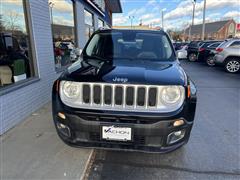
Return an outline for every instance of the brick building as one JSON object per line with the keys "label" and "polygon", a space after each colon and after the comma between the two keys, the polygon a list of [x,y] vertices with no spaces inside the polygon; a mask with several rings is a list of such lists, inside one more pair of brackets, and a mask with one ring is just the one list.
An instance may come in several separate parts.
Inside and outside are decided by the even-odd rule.
{"label": "brick building", "polygon": [[[53,81],[57,78],[65,67],[57,68],[56,63],[56,59],[59,61],[67,59],[71,49],[59,47],[55,44],[69,43],[61,41],[69,38],[75,47],[83,48],[90,35],[97,29],[104,26],[111,26],[112,22],[112,13],[121,13],[122,11],[120,0],[37,0],[17,0],[13,1],[1,1],[0,24],[0,116],[0,135],[24,119],[51,99],[51,90]],[[54,34],[60,34],[57,42],[55,42]],[[61,51],[60,55],[57,53]]]}
{"label": "brick building", "polygon": [[[213,22],[206,23],[205,26],[205,39],[209,39],[212,40],[214,39],[219,40],[223,40],[230,37],[235,37],[236,33],[236,22],[232,19],[230,20],[225,20]],[[191,40],[201,40],[202,30],[202,24],[196,24],[198,25],[191,26],[184,30],[183,39],[185,39],[185,40],[189,39],[189,32],[191,28]]]}
{"label": "brick building", "polygon": [[236,37],[240,38],[240,24],[239,22],[236,26]]}

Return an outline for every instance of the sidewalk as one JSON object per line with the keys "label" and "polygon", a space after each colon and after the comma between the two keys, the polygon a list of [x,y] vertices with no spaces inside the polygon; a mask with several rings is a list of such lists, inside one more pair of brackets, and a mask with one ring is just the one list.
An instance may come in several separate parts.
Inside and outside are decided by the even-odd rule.
{"label": "sidewalk", "polygon": [[0,180],[11,179],[79,179],[81,178],[87,162],[92,151],[91,149],[74,148],[66,145],[59,139],[52,121],[51,110],[51,104],[49,103],[33,114],[20,124],[6,133],[1,137],[0,154],[1,152],[0,161]]}

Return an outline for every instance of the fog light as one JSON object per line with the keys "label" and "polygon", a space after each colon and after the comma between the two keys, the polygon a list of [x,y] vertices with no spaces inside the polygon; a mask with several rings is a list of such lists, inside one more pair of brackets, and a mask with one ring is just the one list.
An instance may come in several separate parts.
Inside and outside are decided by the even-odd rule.
{"label": "fog light", "polygon": [[57,127],[60,132],[64,135],[68,137],[72,136],[71,135],[71,133],[69,127],[61,123],[58,123],[57,121]]}
{"label": "fog light", "polygon": [[182,120],[176,120],[173,124],[174,127],[180,126],[184,124],[184,121]]}
{"label": "fog light", "polygon": [[178,132],[174,132],[174,133],[175,136],[179,136],[183,133],[180,131],[176,131]]}
{"label": "fog light", "polygon": [[66,119],[66,117],[63,113],[59,112],[58,115],[61,119]]}
{"label": "fog light", "polygon": [[179,130],[181,131],[176,131],[169,134],[167,138],[167,144],[172,144],[180,140],[184,137],[185,133],[185,130]]}

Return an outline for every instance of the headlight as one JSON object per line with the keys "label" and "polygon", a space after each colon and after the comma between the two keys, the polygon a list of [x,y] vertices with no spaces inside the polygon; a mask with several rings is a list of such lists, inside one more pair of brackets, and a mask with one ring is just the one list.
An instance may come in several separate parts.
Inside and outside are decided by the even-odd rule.
{"label": "headlight", "polygon": [[61,88],[64,95],[68,98],[75,99],[79,97],[80,93],[80,88],[78,84],[79,83],[68,81],[64,81],[66,82],[62,82],[61,85],[62,87]]}
{"label": "headlight", "polygon": [[182,93],[179,87],[177,86],[166,86],[168,87],[164,87],[161,92],[161,97],[160,97],[163,104],[168,105],[173,105],[177,103],[178,103],[181,98]]}

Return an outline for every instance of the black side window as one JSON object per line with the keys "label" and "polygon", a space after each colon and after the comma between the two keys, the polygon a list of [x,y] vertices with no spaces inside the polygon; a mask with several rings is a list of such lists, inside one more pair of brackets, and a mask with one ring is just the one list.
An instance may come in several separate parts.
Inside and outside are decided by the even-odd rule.
{"label": "black side window", "polygon": [[221,43],[213,43],[215,44],[211,44],[209,47],[213,48],[217,48]]}
{"label": "black side window", "polygon": [[232,43],[229,47],[238,48],[240,48],[240,41],[236,41]]}
{"label": "black side window", "polygon": [[189,47],[197,47],[198,45],[198,43],[196,42],[191,42],[189,45]]}
{"label": "black side window", "polygon": [[205,48],[209,46],[210,45],[212,44],[210,43],[206,43],[201,46],[201,47]]}

